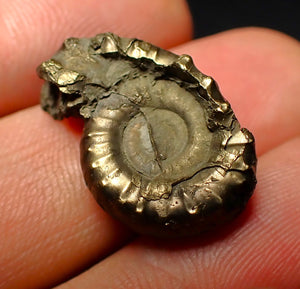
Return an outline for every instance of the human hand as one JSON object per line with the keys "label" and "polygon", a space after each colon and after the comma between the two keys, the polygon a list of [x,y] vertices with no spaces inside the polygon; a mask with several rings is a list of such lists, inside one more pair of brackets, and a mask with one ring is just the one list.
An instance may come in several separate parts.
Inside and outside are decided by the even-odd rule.
{"label": "human hand", "polygon": [[[80,288],[189,288],[248,289],[256,287],[268,287],[282,289],[295,289],[300,287],[300,197],[297,179],[300,169],[299,134],[300,130],[299,97],[300,47],[297,41],[285,35],[270,30],[253,28],[232,30],[191,42],[191,20],[186,4],[182,0],[124,1],[87,0],[83,3],[74,1],[6,1],[0,0],[0,30],[2,36],[0,50],[0,116],[0,226],[0,288],[49,288],[57,284],[59,289]],[[79,143],[81,133],[72,120],[60,122],[55,121],[37,105],[41,82],[35,74],[35,68],[57,50],[66,37],[87,37],[110,30],[123,37],[136,37],[181,54],[190,54],[199,70],[213,77],[218,83],[223,94],[229,101],[241,124],[253,132],[256,139],[258,157],[257,188],[246,209],[235,221],[218,231],[188,240],[156,240],[134,235],[104,212],[96,203],[84,183],[79,162]],[[61,283],[73,277],[69,282]]]}

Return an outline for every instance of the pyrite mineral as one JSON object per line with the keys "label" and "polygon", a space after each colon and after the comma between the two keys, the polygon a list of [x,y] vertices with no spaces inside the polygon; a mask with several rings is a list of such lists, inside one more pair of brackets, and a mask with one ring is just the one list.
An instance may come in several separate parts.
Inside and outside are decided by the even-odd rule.
{"label": "pyrite mineral", "polygon": [[85,182],[101,206],[111,215],[139,233],[163,237],[178,237],[195,235],[230,221],[242,211],[253,192],[256,182],[255,174],[256,160],[253,135],[246,129],[241,128],[228,102],[222,97],[214,80],[197,70],[190,56],[186,55],[179,56],[140,40],[121,38],[111,33],[105,33],[89,39],[70,38],[65,41],[62,48],[49,60],[38,66],[38,75],[46,81],[42,89],[41,98],[41,106],[56,119],[72,116],[83,118],[85,122],[84,131],[81,143],[81,161]]}

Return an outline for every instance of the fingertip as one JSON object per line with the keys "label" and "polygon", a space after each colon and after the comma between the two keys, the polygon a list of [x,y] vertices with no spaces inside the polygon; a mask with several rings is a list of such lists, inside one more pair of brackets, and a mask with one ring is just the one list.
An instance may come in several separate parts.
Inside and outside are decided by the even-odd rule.
{"label": "fingertip", "polygon": [[103,32],[113,32],[123,37],[139,38],[165,48],[179,44],[190,39],[192,35],[192,20],[187,4],[184,0],[156,0],[148,1],[132,0],[124,1],[86,0],[84,4],[72,0],[62,1],[56,0],[52,1],[42,0],[37,2],[16,0],[10,1],[1,1],[0,22],[0,30],[2,42],[0,53],[1,71],[4,72],[0,79],[1,94],[0,99],[0,116],[37,103],[39,98],[40,82],[35,74],[36,67],[43,61],[50,57],[60,47],[63,40],[69,37],[90,37]]}

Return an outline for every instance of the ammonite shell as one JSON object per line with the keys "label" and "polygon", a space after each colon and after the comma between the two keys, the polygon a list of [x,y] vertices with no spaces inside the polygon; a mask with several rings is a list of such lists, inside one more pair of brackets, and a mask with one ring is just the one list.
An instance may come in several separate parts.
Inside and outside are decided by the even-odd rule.
{"label": "ammonite shell", "polygon": [[110,214],[137,232],[162,237],[178,237],[195,235],[213,228],[230,220],[242,211],[252,194],[256,183],[255,174],[256,160],[253,135],[246,129],[241,129],[228,102],[222,97],[214,80],[198,71],[193,64],[191,57],[185,55],[179,56],[139,40],[122,38],[110,33],[104,33],[90,39],[68,38],[59,52],[55,54],[52,59],[41,64],[38,69],[39,76],[46,80],[42,90],[42,107],[57,119],[72,116],[85,118],[84,133],[81,144],[81,163],[86,183],[100,205]]}

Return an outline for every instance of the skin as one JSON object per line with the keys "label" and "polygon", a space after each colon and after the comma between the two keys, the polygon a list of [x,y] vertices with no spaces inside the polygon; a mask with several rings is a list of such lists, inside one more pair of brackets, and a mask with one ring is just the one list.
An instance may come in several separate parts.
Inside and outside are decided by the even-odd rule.
{"label": "skin", "polygon": [[[56,285],[58,289],[93,288],[184,288],[252,289],[257,288],[300,289],[300,199],[298,179],[300,174],[300,97],[300,46],[298,41],[278,32],[266,29],[250,28],[232,30],[191,42],[191,17],[185,2],[180,0],[124,1],[85,0],[84,5],[77,1],[40,0],[37,5],[28,0],[0,1],[0,27],[1,39],[0,54],[0,116],[0,273],[0,288],[51,288]],[[217,81],[223,94],[230,102],[241,124],[253,132],[257,142],[258,165],[257,175],[258,185],[246,209],[240,217],[218,231],[188,240],[166,241],[136,236],[106,214],[96,203],[84,184],[79,162],[79,146],[82,124],[73,120],[55,121],[37,105],[41,83],[35,74],[35,67],[50,56],[59,48],[63,40],[70,36],[85,37],[106,31],[111,31],[124,37],[138,37],[180,54],[190,54],[201,71],[214,77]]]}

